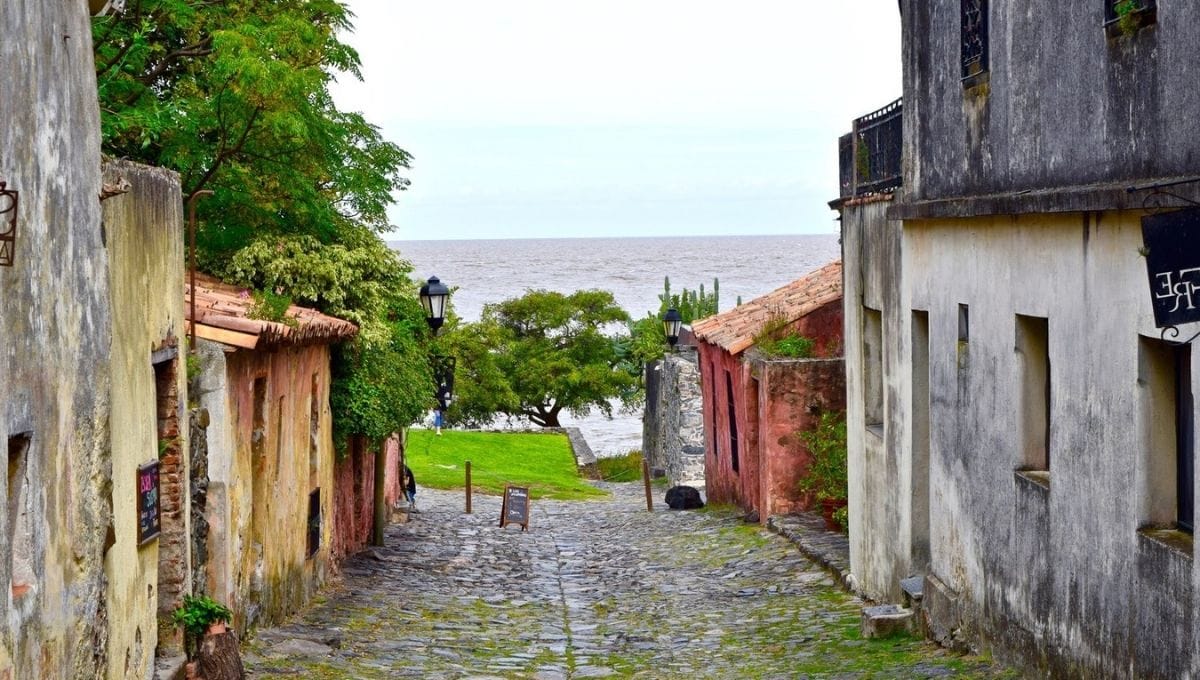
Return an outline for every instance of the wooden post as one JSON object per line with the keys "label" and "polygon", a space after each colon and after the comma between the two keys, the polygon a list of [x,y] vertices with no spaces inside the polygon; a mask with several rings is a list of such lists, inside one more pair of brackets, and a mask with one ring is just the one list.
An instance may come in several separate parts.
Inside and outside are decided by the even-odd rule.
{"label": "wooden post", "polygon": [[465,510],[466,514],[472,514],[472,493],[471,470],[471,462],[466,460],[465,465],[465,497],[466,501]]}
{"label": "wooden post", "polygon": [[647,510],[653,512],[653,504],[651,488],[650,468],[647,460],[643,459],[642,463],[642,467]]}

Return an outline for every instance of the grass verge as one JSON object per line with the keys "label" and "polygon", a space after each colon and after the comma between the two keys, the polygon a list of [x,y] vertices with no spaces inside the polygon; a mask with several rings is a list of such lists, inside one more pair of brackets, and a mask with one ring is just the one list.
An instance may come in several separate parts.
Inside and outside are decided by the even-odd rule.
{"label": "grass verge", "polygon": [[615,482],[627,482],[640,481],[642,477],[642,465],[643,457],[641,451],[632,451],[622,456],[597,458],[596,464],[604,481]]}
{"label": "grass verge", "polygon": [[465,462],[470,460],[472,467],[472,486],[477,492],[500,495],[506,484],[529,487],[531,497],[564,500],[577,500],[605,497],[607,493],[592,486],[580,477],[567,436],[554,433],[482,432],[444,431],[440,437],[429,430],[412,429],[408,434],[407,462],[420,486],[442,489],[462,489],[465,484]]}

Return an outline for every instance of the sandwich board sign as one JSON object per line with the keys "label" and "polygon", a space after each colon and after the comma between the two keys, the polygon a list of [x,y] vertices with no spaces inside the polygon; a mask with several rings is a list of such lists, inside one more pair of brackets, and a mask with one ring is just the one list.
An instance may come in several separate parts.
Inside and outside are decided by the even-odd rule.
{"label": "sandwich board sign", "polygon": [[519,487],[506,485],[502,503],[500,527],[504,528],[509,523],[521,525],[523,531],[527,531],[529,522],[529,510],[530,506],[529,491],[528,487]]}

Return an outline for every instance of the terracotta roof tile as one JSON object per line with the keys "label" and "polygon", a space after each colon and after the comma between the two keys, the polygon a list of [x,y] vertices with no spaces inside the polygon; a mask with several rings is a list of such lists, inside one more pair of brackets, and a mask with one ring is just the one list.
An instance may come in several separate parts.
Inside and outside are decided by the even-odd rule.
{"label": "terracotta roof tile", "polygon": [[693,323],[692,330],[699,340],[718,346],[735,355],[744,351],[753,345],[754,338],[772,316],[781,315],[791,323],[842,297],[842,262],[838,259],[782,287],[727,311],[714,315]]}
{"label": "terracotta roof tile", "polygon": [[[250,311],[255,302],[249,289],[224,283],[213,277],[197,273],[196,281],[196,296],[197,336],[246,349],[269,349],[277,346],[333,343],[354,337],[359,329],[351,322],[323,314],[313,309],[291,305],[285,314],[296,322],[292,324],[250,318]],[[185,318],[191,322],[191,285],[185,281]]]}

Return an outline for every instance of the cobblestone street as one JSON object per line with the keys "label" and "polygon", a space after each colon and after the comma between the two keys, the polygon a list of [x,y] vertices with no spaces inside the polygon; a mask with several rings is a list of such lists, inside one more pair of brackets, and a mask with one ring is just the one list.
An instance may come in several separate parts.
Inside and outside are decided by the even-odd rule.
{"label": "cobblestone street", "polygon": [[722,510],[646,513],[640,484],[606,485],[614,494],[611,500],[587,502],[533,501],[529,533],[516,526],[498,527],[500,499],[476,496],[474,515],[462,514],[463,494],[422,490],[418,497],[421,513],[389,529],[386,547],[371,550],[347,562],[342,579],[288,625],[259,631],[243,651],[250,677],[361,678],[536,678],[542,680],[601,677],[670,678],[831,678],[1010,677],[982,660],[955,656],[913,638],[862,641],[857,634],[861,602],[835,587],[832,580],[787,541]]}

